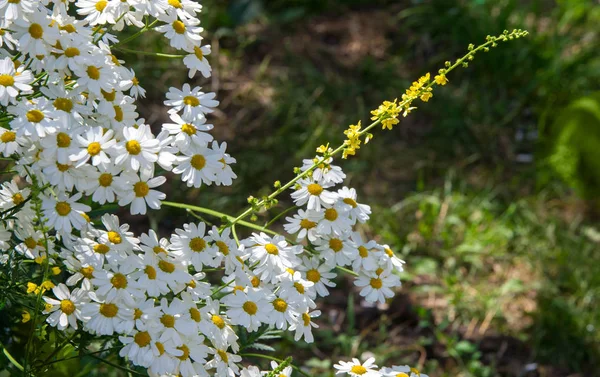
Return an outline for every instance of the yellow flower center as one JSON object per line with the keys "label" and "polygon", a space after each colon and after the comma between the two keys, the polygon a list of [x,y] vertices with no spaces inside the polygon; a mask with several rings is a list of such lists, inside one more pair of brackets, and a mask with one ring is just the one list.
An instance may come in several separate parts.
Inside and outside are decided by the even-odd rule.
{"label": "yellow flower center", "polygon": [[202,51],[200,47],[196,46],[194,48],[194,53],[198,60],[202,61],[204,56]]}
{"label": "yellow flower center", "polygon": [[[16,139],[16,133],[12,131],[6,131],[0,136],[0,140],[4,143],[14,142]],[[1,82],[0,84],[1,86]]]}
{"label": "yellow flower center", "polygon": [[120,233],[113,231],[109,231],[107,235],[108,235],[108,239],[111,243],[115,244],[119,244],[123,241],[122,240]]}
{"label": "yellow flower center", "polygon": [[206,160],[204,156],[199,154],[195,154],[197,155],[192,156],[190,163],[193,168],[197,170],[199,170],[203,169],[206,163]]}
{"label": "yellow flower center", "polygon": [[139,84],[139,79],[138,81],[137,77],[133,77],[132,79],[132,83],[134,86],[138,86]]}
{"label": "yellow flower center", "polygon": [[124,275],[120,273],[116,273],[111,279],[111,283],[115,289],[123,289],[127,287],[128,283],[127,279]]}
{"label": "yellow flower center", "polygon": [[163,344],[159,342],[155,342],[155,345],[159,352],[159,355],[163,355],[165,351],[164,346]]}
{"label": "yellow flower center", "polygon": [[283,299],[279,298],[276,299],[272,302],[274,309],[280,312],[285,312],[288,306],[288,305]]}
{"label": "yellow flower center", "polygon": [[134,184],[133,189],[136,196],[137,197],[144,197],[148,195],[150,189],[147,183],[142,181],[141,181]]}
{"label": "yellow flower center", "polygon": [[64,55],[69,58],[72,58],[80,55],[80,50],[75,47],[68,47],[68,48],[64,50]]}
{"label": "yellow flower center", "polygon": [[217,350],[217,354],[219,355],[223,362],[228,363],[228,357],[226,352],[222,350]]}
{"label": "yellow flower center", "polygon": [[376,271],[377,276],[378,275],[382,275],[380,274],[383,273],[384,269],[382,268],[378,268]]}
{"label": "yellow flower center", "polygon": [[195,96],[185,96],[183,100],[183,101],[185,105],[194,107],[199,106],[200,102]]}
{"label": "yellow flower center", "polygon": [[76,28],[71,24],[66,24],[68,25],[60,26],[59,25],[59,29],[68,32],[66,33],[71,33],[76,32]]}
{"label": "yellow flower center", "polygon": [[382,280],[378,278],[373,278],[370,280],[370,284],[372,288],[376,289],[380,289],[383,285]]}
{"label": "yellow flower center", "polygon": [[181,2],[178,0],[168,0],[168,4],[174,8],[181,9],[182,7]]}
{"label": "yellow flower center", "polygon": [[142,331],[144,332],[138,332],[134,337],[134,342],[139,346],[142,348],[148,346],[151,342],[151,338],[150,334],[146,331]]}
{"label": "yellow flower center", "polygon": [[356,209],[357,206],[357,202],[351,198],[344,198],[343,201],[344,203],[349,205]]}
{"label": "yellow flower center", "polygon": [[134,311],[134,320],[136,320],[142,317],[143,313],[139,308],[135,308]]}
{"label": "yellow flower center", "polygon": [[112,102],[115,100],[116,96],[116,90],[112,90],[111,92],[107,92],[103,90],[101,90],[101,92],[103,96],[107,101]]}
{"label": "yellow flower center", "polygon": [[104,244],[98,244],[93,247],[94,252],[101,254],[105,254],[109,252],[110,250],[109,246],[108,246]]}
{"label": "yellow flower center", "polygon": [[203,238],[199,237],[195,237],[190,240],[189,245],[190,249],[195,252],[201,252],[205,249],[206,245],[206,241]]}
{"label": "yellow flower center", "polygon": [[71,300],[67,299],[63,300],[61,300],[60,304],[60,308],[62,312],[68,315],[72,314],[75,310],[76,308],[74,304]]}
{"label": "yellow flower center", "polygon": [[162,260],[160,261],[159,261],[158,265],[161,270],[166,273],[171,273],[175,271],[175,265],[172,263]]}
{"label": "yellow flower center", "polygon": [[157,275],[156,270],[153,266],[149,265],[147,265],[144,270],[145,273],[150,280],[155,280]]}
{"label": "yellow flower center", "polygon": [[57,202],[55,208],[57,212],[60,216],[67,216],[71,211],[71,207],[69,203],[64,201],[62,202]]}
{"label": "yellow flower center", "polygon": [[264,246],[268,254],[274,255],[278,255],[279,253],[277,246],[271,243],[269,243]]}
{"label": "yellow flower center", "polygon": [[217,246],[220,252],[224,255],[228,255],[230,251],[229,248],[225,242],[221,241],[216,241],[215,243]]}
{"label": "yellow flower center", "polygon": [[115,114],[115,115],[114,119],[118,122],[122,122],[124,118],[124,114],[122,108],[119,106],[114,106]]}
{"label": "yellow flower center", "polygon": [[16,206],[17,205],[21,204],[25,200],[21,193],[15,193],[12,197],[13,204]]}
{"label": "yellow flower center", "polygon": [[337,253],[337,252],[341,251],[343,247],[343,243],[340,239],[336,238],[333,238],[329,240],[329,246],[333,251]]}
{"label": "yellow flower center", "polygon": [[32,249],[36,248],[37,244],[37,242],[31,237],[29,237],[25,239],[24,242],[28,249]]}
{"label": "yellow flower center", "polygon": [[3,86],[7,87],[8,86],[12,86],[14,83],[15,82],[14,77],[8,74],[1,74],[0,77],[0,85]]}
{"label": "yellow flower center", "polygon": [[154,248],[153,246],[153,250],[155,254],[158,254],[162,253],[167,254],[166,250],[163,248],[159,246],[155,246]]}
{"label": "yellow flower center", "polygon": [[366,373],[367,372],[366,368],[361,365],[356,365],[351,368],[350,372],[355,374],[362,375]]}
{"label": "yellow flower center", "polygon": [[321,194],[323,190],[322,186],[316,183],[311,183],[313,184],[309,184],[307,187],[308,192],[312,195],[317,196]]}
{"label": "yellow flower center", "polygon": [[220,316],[216,315],[212,315],[211,320],[215,326],[216,326],[220,329],[223,329],[225,326],[225,322]]}
{"label": "yellow flower center", "polygon": [[177,20],[172,23],[172,26],[176,33],[180,34],[184,34],[186,30],[186,26],[185,25],[182,21],[178,20]]}
{"label": "yellow flower center", "polygon": [[369,253],[369,252],[367,248],[363,246],[359,246],[358,248],[359,254],[361,258],[365,258],[368,257]]}
{"label": "yellow flower center", "polygon": [[255,315],[257,311],[257,306],[254,302],[250,301],[246,301],[243,305],[242,307],[244,311],[250,315]]}
{"label": "yellow flower center", "polygon": [[27,112],[26,115],[27,120],[32,123],[38,123],[42,121],[45,117],[43,113],[39,110],[35,109]]}
{"label": "yellow flower center", "polygon": [[99,177],[98,179],[100,186],[104,187],[108,187],[112,184],[113,180],[113,176],[109,173],[102,173]]}
{"label": "yellow flower center", "polygon": [[300,283],[295,281],[294,286],[296,289],[300,294],[304,294],[305,293],[305,289],[303,285]]}
{"label": "yellow flower center", "polygon": [[95,4],[95,8],[98,12],[102,12],[106,7],[108,3],[106,0],[100,0]]}
{"label": "yellow flower center", "polygon": [[160,322],[167,328],[173,328],[175,324],[175,318],[173,315],[165,314],[160,318]]}
{"label": "yellow flower center", "polygon": [[126,143],[126,149],[129,154],[134,155],[138,155],[141,151],[141,147],[140,143],[136,140],[131,140]]}
{"label": "yellow flower center", "polygon": [[93,277],[94,268],[91,266],[87,266],[89,267],[82,267],[79,272],[85,277],[85,278],[90,279]]}
{"label": "yellow flower center", "polygon": [[60,148],[68,148],[71,144],[71,137],[67,134],[63,132],[59,132],[56,137],[57,146]]}
{"label": "yellow flower center", "polygon": [[70,113],[71,112],[73,107],[73,103],[70,99],[66,98],[58,98],[53,101],[53,106],[58,110],[62,110],[62,111]]}
{"label": "yellow flower center", "polygon": [[253,276],[251,279],[251,283],[254,288],[255,288],[259,287],[260,283],[260,279],[256,276]]}
{"label": "yellow flower center", "polygon": [[397,374],[396,373],[395,377],[409,377],[409,375],[405,373],[402,372]]}
{"label": "yellow flower center", "polygon": [[190,317],[196,322],[200,322],[201,320],[201,316],[200,311],[196,308],[191,308],[189,309]]}
{"label": "yellow flower center", "polygon": [[101,304],[99,310],[100,314],[108,318],[112,318],[116,316],[118,313],[119,309],[116,304],[109,303],[107,304]]}
{"label": "yellow flower center", "polygon": [[305,327],[310,325],[311,318],[309,314],[307,313],[303,313],[302,315],[303,323]]}
{"label": "yellow flower center", "polygon": [[28,30],[30,35],[35,39],[38,39],[42,38],[43,34],[43,30],[42,26],[36,23],[32,23],[34,24],[31,24]]}
{"label": "yellow flower center", "polygon": [[197,130],[195,126],[191,124],[187,123],[185,123],[181,125],[181,130],[185,133],[191,136],[192,135],[196,134]]}
{"label": "yellow flower center", "polygon": [[333,208],[330,208],[325,211],[324,218],[329,221],[334,221],[337,219],[338,215],[337,211]]}
{"label": "yellow flower center", "polygon": [[[93,142],[89,144],[87,148],[87,151],[90,156],[95,156],[99,154],[101,150],[101,144],[98,142]],[[112,176],[109,174],[108,174],[111,180],[112,182]],[[106,174],[108,173],[105,173],[102,175]]]}
{"label": "yellow flower center", "polygon": [[318,270],[314,269],[310,269],[312,270],[308,270],[306,274],[307,280],[312,281],[310,282],[316,283],[320,281],[321,277],[321,276]]}
{"label": "yellow flower center", "polygon": [[68,164],[64,164],[56,163],[57,168],[60,172],[64,172],[68,170],[69,170],[70,166]]}
{"label": "yellow flower center", "polygon": [[93,66],[88,66],[88,67],[86,71],[88,77],[94,80],[98,80],[100,77],[100,71],[97,67]]}
{"label": "yellow flower center", "polygon": [[314,222],[307,219],[302,219],[300,222],[300,227],[307,230],[316,227],[317,224]]}
{"label": "yellow flower center", "polygon": [[189,357],[190,350],[189,349],[186,345],[183,345],[176,348],[184,353],[180,356],[177,356],[177,358],[183,361],[187,360]]}

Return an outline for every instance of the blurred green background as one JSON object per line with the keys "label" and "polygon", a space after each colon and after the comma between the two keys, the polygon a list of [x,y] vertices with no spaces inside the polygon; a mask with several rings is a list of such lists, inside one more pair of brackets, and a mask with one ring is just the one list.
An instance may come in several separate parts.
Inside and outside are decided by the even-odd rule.
{"label": "blurred green background", "polygon": [[[228,142],[228,150],[238,161],[234,168],[239,178],[228,188],[204,187],[199,190],[184,190],[175,176],[167,189],[168,198],[233,213],[245,206],[247,195],[261,196],[271,191],[274,180],[288,181],[302,158],[312,158],[316,147],[324,143],[339,144],[348,125],[368,121],[370,109],[401,95],[413,80],[463,55],[469,43],[478,44],[506,29],[526,28],[530,35],[479,55],[468,67],[451,73],[448,86],[437,88],[433,96],[390,132],[376,131],[374,141],[360,149],[357,157],[338,162],[349,176],[345,184],[357,188],[360,200],[373,206],[373,218],[360,232],[392,247],[407,263],[403,287],[392,302],[379,308],[365,306],[349,280],[341,277],[333,294],[320,304],[323,312],[313,346],[294,342],[292,337],[268,342],[282,358],[291,354],[313,377],[333,376],[332,365],[342,358],[376,356],[380,365],[413,364],[432,376],[522,377],[600,376],[600,237],[598,195],[600,188],[600,94],[600,2],[593,0],[531,1],[506,0],[206,0],[202,20],[212,52],[213,78],[196,78],[192,83],[217,92],[221,105],[213,117],[215,139]],[[148,93],[138,110],[155,127],[168,120],[162,101],[169,86],[181,87],[188,72],[177,62],[130,53],[117,54],[135,69]],[[194,218],[174,209],[151,213],[148,224],[129,218],[139,232],[150,226],[164,233]],[[170,52],[162,38],[149,34],[126,47],[139,50]],[[262,223],[290,205],[289,197],[282,196],[280,205],[258,219]],[[53,375],[71,375],[66,365]]]}
{"label": "blurred green background", "polygon": [[[487,36],[518,28],[529,29],[529,37],[502,45],[448,76],[450,82],[390,132],[376,132],[374,140],[359,151],[358,157],[339,162],[348,174],[347,185],[357,188],[360,200],[374,206],[374,216],[361,232],[391,245],[407,262],[403,288],[392,302],[380,309],[365,306],[346,280],[338,280],[339,289],[322,305],[323,314],[315,345],[296,344],[291,338],[272,344],[281,356],[295,354],[296,363],[310,368],[310,376],[332,376],[332,364],[341,358],[376,356],[380,365],[412,364],[433,376],[600,376],[600,231],[597,227],[600,180],[600,103],[594,91],[600,89],[600,4],[596,1],[443,0],[439,1],[327,0],[204,0],[207,43],[212,45],[213,78],[195,82],[217,92],[221,105],[213,118],[216,139],[227,141],[239,176],[232,187],[179,191],[178,184],[172,186],[171,198],[236,213],[248,197],[268,194],[274,181],[293,178],[292,169],[323,143],[339,144],[348,125],[368,120],[369,112],[383,101],[399,97],[413,80],[465,54],[468,43],[481,44]],[[168,86],[178,86],[186,79],[184,70],[167,70],[174,63],[127,54],[122,57],[144,73],[149,94],[139,112],[153,124],[165,120],[162,98]],[[181,212],[165,212],[150,222],[173,228],[183,221]],[[289,197],[283,197],[280,206],[258,217],[261,224],[290,204]],[[139,49],[159,48],[164,41],[147,39]]]}

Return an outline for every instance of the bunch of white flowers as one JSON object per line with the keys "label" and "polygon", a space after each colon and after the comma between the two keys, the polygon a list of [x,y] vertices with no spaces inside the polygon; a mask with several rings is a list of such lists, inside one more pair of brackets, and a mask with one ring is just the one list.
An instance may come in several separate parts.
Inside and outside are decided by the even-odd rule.
{"label": "bunch of white flowers", "polygon": [[[156,173],[170,170],[189,186],[230,185],[236,176],[230,166],[236,160],[226,153],[226,144],[214,141],[206,118],[218,104],[215,94],[184,84],[181,89],[170,88],[165,102],[172,123],[163,124],[157,135],[136,113],[135,99],[146,94],[134,72],[112,53],[122,44],[109,30],[121,30],[125,25],[140,28],[138,35],[152,28],[168,37],[171,46],[186,53],[183,60],[191,79],[197,72],[210,77],[209,46],[204,46],[197,14],[203,7],[191,0],[128,1],[80,0],[76,2],[24,0],[0,3],[0,9],[5,15],[0,24],[0,98],[3,126],[0,136],[0,154],[14,160],[17,172],[31,186],[20,189],[16,182],[4,182],[0,194],[3,219],[0,229],[0,246],[5,264],[14,249],[13,264],[20,258],[34,259],[38,264],[65,268],[72,274],[64,283],[50,284],[54,297],[44,296],[48,324],[64,331],[81,329],[99,336],[117,336],[123,346],[119,353],[135,365],[148,368],[149,375],[214,376],[253,375],[255,368],[241,370],[237,326],[250,332],[266,328],[295,331],[295,340],[313,341],[314,318],[321,314],[314,300],[328,295],[336,267],[350,266],[358,277],[356,281],[367,301],[384,302],[401,283],[393,271],[402,271],[402,263],[386,246],[366,241],[352,227],[369,219],[370,207],[356,202],[356,190],[345,187],[333,192],[332,187],[344,181],[345,175],[328,157],[314,167],[310,167],[321,158],[303,161],[306,178],[299,180],[292,196],[297,205],[306,207],[287,219],[286,231],[297,236],[294,242],[266,230],[239,241],[229,226],[207,228],[206,223],[185,224],[167,239],[150,230],[137,238],[115,215],[105,214],[96,225],[87,213],[106,204],[129,205],[131,214],[146,214],[147,208],[159,209],[166,195],[158,190],[167,178]],[[222,272],[221,285],[211,285],[206,278],[206,270]],[[290,375],[291,367],[284,368],[279,375]],[[81,18],[71,16],[72,7]]]}

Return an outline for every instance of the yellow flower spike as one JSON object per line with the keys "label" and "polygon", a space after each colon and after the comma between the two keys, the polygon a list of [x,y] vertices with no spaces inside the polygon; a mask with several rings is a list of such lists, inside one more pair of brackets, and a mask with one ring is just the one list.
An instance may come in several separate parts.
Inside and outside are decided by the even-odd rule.
{"label": "yellow flower spike", "polygon": [[22,315],[22,323],[26,323],[31,320],[31,316],[29,312],[27,310],[23,310]]}
{"label": "yellow flower spike", "polygon": [[61,273],[61,269],[58,267],[56,266],[51,268],[51,272],[53,275],[57,275]]}
{"label": "yellow flower spike", "polygon": [[38,287],[38,285],[32,282],[28,282],[27,285],[27,292],[28,294],[36,291]]}

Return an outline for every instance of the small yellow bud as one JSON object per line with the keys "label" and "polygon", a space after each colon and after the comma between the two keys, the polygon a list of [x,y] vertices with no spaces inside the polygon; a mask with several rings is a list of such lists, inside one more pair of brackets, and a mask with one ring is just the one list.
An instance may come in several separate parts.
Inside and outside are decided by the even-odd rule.
{"label": "small yellow bud", "polygon": [[51,272],[53,275],[57,275],[61,273],[61,269],[58,267],[56,266],[51,268]]}
{"label": "small yellow bud", "polygon": [[49,290],[55,287],[55,286],[51,281],[47,280],[42,283],[41,287],[46,290]]}
{"label": "small yellow bud", "polygon": [[23,310],[22,315],[22,323],[25,323],[31,320],[31,316],[29,312],[27,310]]}
{"label": "small yellow bud", "polygon": [[38,285],[32,282],[28,282],[27,285],[27,292],[28,294],[36,291],[38,287]]}

